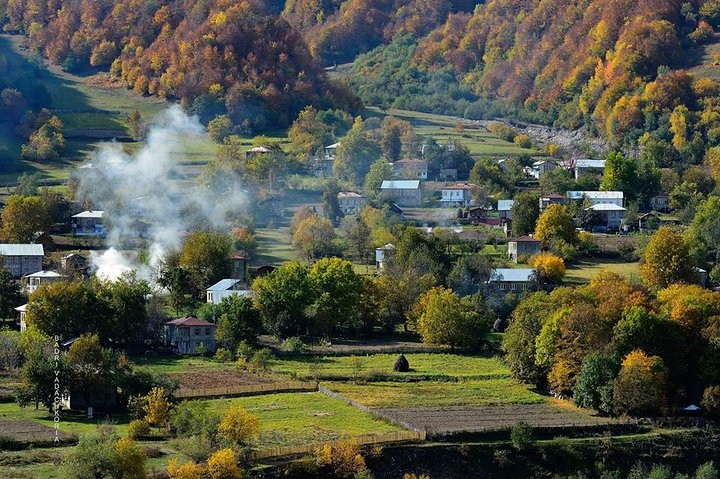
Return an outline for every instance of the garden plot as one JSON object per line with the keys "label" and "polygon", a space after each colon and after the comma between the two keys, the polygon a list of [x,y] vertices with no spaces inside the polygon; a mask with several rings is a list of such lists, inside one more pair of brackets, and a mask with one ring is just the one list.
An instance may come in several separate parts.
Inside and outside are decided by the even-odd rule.
{"label": "garden plot", "polygon": [[[54,443],[56,433],[54,428],[42,425],[36,422],[29,420],[17,420],[4,417],[0,417],[0,437],[5,438],[17,443],[30,444],[50,444]],[[76,438],[71,434],[59,431],[57,435],[59,441],[65,443],[74,441]]]}
{"label": "garden plot", "polygon": [[416,429],[424,430],[429,434],[482,433],[509,429],[520,420],[536,428],[568,428],[601,426],[618,423],[610,418],[595,417],[581,412],[557,408],[547,404],[527,404],[525,405],[463,406],[401,408],[390,408],[378,409],[379,413],[394,420],[407,424]]}

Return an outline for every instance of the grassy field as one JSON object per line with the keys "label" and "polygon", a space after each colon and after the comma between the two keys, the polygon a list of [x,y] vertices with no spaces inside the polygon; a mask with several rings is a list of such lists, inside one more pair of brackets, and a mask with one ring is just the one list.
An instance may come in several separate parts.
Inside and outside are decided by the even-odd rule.
{"label": "grassy field", "polygon": [[[126,434],[127,428],[127,424],[130,419],[129,415],[124,414],[120,415],[112,415],[98,414],[94,418],[89,419],[80,413],[72,412],[62,412],[59,427],[62,432],[78,435],[89,433],[95,431],[97,425],[106,422],[116,425],[118,434],[122,435]],[[48,427],[52,429],[54,426],[53,415],[49,414],[47,410],[42,408],[35,410],[34,407],[21,408],[16,403],[0,403],[0,417],[10,418],[20,420],[28,420]]]}
{"label": "grassy field", "polygon": [[389,377],[401,381],[408,378],[421,378],[447,380],[456,378],[489,379],[509,378],[509,370],[500,360],[493,358],[444,354],[417,353],[406,355],[412,371],[405,373],[394,372],[392,368],[397,356],[396,354],[377,354],[366,356],[348,356],[302,357],[289,359],[277,358],[272,363],[272,371],[277,374],[285,374],[301,378],[342,379],[375,374]]}
{"label": "grassy field", "polygon": [[529,390],[527,386],[518,383],[511,378],[501,379],[473,380],[450,382],[435,381],[419,382],[394,382],[388,381],[357,384],[346,382],[335,382],[323,383],[327,388],[349,397],[354,400],[369,407],[378,408],[467,406],[478,406],[512,404],[541,404],[547,399]]}
{"label": "grassy field", "polygon": [[264,228],[260,228],[256,230],[256,238],[258,242],[258,249],[252,260],[253,265],[279,265],[284,262],[289,261],[293,261],[298,259],[296,252],[293,248],[291,243],[290,230],[286,227],[272,229]]}
{"label": "grassy field", "polygon": [[395,109],[381,110],[375,107],[368,108],[371,115],[381,117],[391,115],[409,122],[413,125],[417,134],[434,138],[438,143],[447,144],[455,141],[467,147],[473,156],[516,156],[525,154],[537,156],[540,154],[535,150],[521,148],[514,144],[495,137],[485,127],[475,126],[465,126],[463,130],[459,132],[455,130],[455,121],[448,117],[440,115]]}
{"label": "grassy field", "polygon": [[340,438],[369,434],[397,431],[399,428],[374,418],[362,411],[342,402],[319,393],[284,393],[242,398],[224,399],[209,401],[213,409],[221,413],[231,405],[240,405],[260,418],[261,434],[254,446],[257,450],[271,446],[288,446],[333,440]]}
{"label": "grassy field", "polygon": [[568,283],[588,283],[600,270],[609,270],[620,274],[632,282],[640,280],[639,262],[634,262],[626,263],[619,259],[617,260],[585,258],[568,265],[566,274],[564,281]]}

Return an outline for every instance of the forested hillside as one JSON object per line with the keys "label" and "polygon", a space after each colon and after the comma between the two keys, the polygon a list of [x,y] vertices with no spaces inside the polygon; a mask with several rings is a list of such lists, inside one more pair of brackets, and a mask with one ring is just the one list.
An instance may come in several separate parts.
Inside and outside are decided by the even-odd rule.
{"label": "forested hillside", "polygon": [[305,105],[311,104],[320,108],[337,107],[355,111],[359,104],[353,95],[329,81],[318,62],[314,60],[299,32],[277,14],[280,7],[278,2],[214,0],[210,1],[176,0],[149,2],[134,0],[60,0],[51,2],[35,0],[0,0],[0,18],[5,31],[26,33],[30,48],[70,71],[91,67],[109,68],[137,92],[181,100],[206,120],[226,112],[234,124],[248,130],[288,125]]}
{"label": "forested hillside", "polygon": [[415,38],[420,38],[444,23],[450,13],[457,12],[471,12],[480,0],[288,0],[283,11],[283,16],[304,33],[313,55],[327,63],[352,61],[357,54],[362,53],[402,35],[409,35]]}

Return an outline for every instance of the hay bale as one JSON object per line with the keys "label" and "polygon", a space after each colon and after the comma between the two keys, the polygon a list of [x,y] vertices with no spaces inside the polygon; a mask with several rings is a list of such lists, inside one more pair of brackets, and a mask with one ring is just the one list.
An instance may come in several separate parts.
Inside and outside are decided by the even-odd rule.
{"label": "hay bale", "polygon": [[408,361],[403,354],[400,354],[395,363],[394,362],[393,370],[397,372],[408,372],[410,368],[409,367],[409,363]]}

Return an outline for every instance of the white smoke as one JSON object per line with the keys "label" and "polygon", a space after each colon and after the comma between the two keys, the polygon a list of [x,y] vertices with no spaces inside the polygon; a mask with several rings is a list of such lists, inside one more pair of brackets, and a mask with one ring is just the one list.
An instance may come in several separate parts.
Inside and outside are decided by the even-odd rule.
{"label": "white smoke", "polygon": [[[128,271],[135,270],[141,278],[151,280],[159,262],[167,252],[180,247],[186,234],[197,227],[225,230],[229,229],[228,216],[245,209],[247,197],[237,177],[224,178],[222,185],[199,186],[193,178],[188,178],[178,161],[177,153],[182,152],[183,144],[204,138],[204,129],[196,117],[188,117],[179,106],[172,106],[150,127],[144,146],[134,155],[126,154],[119,143],[103,144],[94,155],[91,164],[76,171],[79,183],[78,198],[91,202],[93,210],[103,210],[107,232],[107,251],[91,254],[91,263],[98,276],[113,280]],[[141,258],[135,251],[139,247],[145,252]]]}

